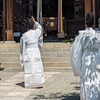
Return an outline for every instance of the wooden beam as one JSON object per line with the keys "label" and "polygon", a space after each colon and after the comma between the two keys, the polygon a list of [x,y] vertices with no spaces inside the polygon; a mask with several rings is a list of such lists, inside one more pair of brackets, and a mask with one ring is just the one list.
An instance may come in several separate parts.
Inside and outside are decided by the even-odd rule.
{"label": "wooden beam", "polygon": [[7,5],[7,41],[13,41],[14,40],[13,29],[13,0],[8,0],[6,1]]}

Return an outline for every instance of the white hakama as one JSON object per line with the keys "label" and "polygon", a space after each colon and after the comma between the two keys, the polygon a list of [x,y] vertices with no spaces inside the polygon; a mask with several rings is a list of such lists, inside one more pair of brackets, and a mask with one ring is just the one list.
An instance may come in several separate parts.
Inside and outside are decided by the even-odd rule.
{"label": "white hakama", "polygon": [[20,61],[23,68],[24,66],[24,72],[25,88],[31,88],[38,87],[42,87],[42,85],[44,82],[44,75],[43,66],[41,58],[41,56],[40,52],[39,47],[42,47],[43,43],[42,29],[39,23],[35,22],[35,25],[36,29],[34,30],[30,30],[23,34],[23,35],[20,40]]}

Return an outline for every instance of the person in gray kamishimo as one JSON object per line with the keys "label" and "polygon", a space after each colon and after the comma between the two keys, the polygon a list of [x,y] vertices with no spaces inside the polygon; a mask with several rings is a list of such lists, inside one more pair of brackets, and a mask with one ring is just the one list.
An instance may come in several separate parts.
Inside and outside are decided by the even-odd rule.
{"label": "person in gray kamishimo", "polygon": [[71,61],[71,63],[74,75],[76,76],[80,76],[80,100],[100,100],[100,34],[96,33],[94,29],[92,27],[94,23],[94,17],[92,13],[88,13],[86,17],[86,24],[87,26],[85,30],[83,31],[85,32],[81,31],[80,30],[80,34],[75,38],[74,44],[73,42],[70,53]]}

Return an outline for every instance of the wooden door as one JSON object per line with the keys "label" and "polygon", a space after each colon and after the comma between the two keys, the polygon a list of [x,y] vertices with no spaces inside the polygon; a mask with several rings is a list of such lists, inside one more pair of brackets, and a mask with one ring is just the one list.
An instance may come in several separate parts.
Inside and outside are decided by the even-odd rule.
{"label": "wooden door", "polygon": [[69,39],[75,37],[75,35],[77,35],[79,30],[83,30],[85,28],[84,25],[84,16],[85,16],[84,12],[85,14],[84,9],[84,0],[63,0],[63,17],[65,18],[66,22],[66,29],[67,37],[65,37]]}

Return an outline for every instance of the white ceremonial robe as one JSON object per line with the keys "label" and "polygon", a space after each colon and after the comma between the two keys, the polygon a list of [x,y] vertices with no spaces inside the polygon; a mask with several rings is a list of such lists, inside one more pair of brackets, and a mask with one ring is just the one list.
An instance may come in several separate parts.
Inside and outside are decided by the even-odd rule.
{"label": "white ceremonial robe", "polygon": [[20,40],[20,61],[23,68],[24,66],[24,72],[25,88],[42,87],[42,83],[44,83],[44,75],[43,66],[41,58],[41,56],[40,52],[39,47],[42,47],[43,45],[43,41],[42,28],[40,24],[36,22],[35,23],[35,28],[37,29],[33,30],[32,29],[24,33]]}
{"label": "white ceremonial robe", "polygon": [[80,86],[81,84],[80,89],[80,100],[100,100],[100,34],[96,33],[95,34],[94,28],[93,30],[90,26],[90,28],[86,28],[86,30],[85,31],[80,33],[75,39],[74,43],[72,45],[70,53],[70,59],[74,75],[76,76],[80,76],[80,83],[81,81]]}

